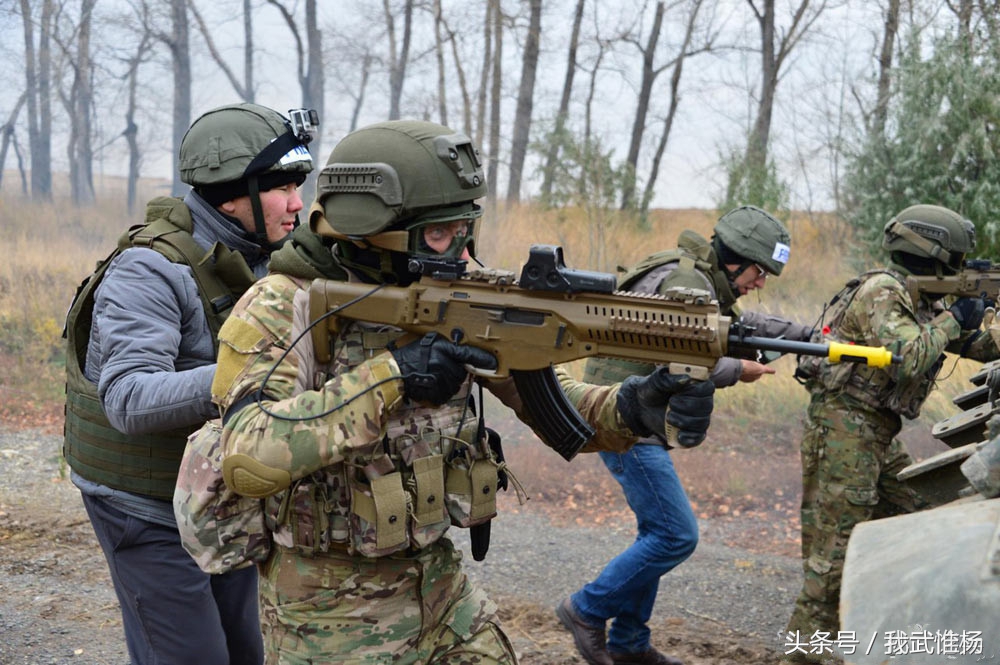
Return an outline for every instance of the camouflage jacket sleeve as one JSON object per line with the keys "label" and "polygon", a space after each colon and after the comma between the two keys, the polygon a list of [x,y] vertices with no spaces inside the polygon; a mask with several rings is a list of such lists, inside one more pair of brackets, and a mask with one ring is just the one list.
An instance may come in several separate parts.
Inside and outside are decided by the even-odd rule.
{"label": "camouflage jacket sleeve", "polygon": [[966,333],[958,340],[949,345],[948,350],[968,358],[984,362],[1000,359],[1000,324],[994,324],[985,330],[974,333]]}
{"label": "camouflage jacket sleeve", "polygon": [[[241,453],[271,468],[287,471],[293,481],[342,460],[350,449],[377,441],[381,436],[386,415],[400,399],[402,387],[399,369],[389,353],[381,354],[364,362],[352,370],[334,377],[317,390],[297,388],[295,384],[310,387],[311,381],[302,382],[298,377],[305,359],[313,355],[307,334],[292,352],[288,352],[292,334],[293,302],[298,285],[289,278],[279,275],[271,275],[259,281],[241,298],[220,332],[220,355],[212,390],[213,398],[224,416],[223,442],[226,456]],[[253,398],[259,391],[263,392],[260,407]]]}
{"label": "camouflage jacket sleeve", "polygon": [[889,370],[895,381],[905,382],[923,375],[936,363],[948,344],[960,336],[960,326],[949,313],[943,312],[933,317],[929,322],[920,323],[907,292],[900,282],[890,275],[882,273],[871,277],[860,286],[837,333],[845,340],[873,346],[883,346],[902,356],[902,362]]}
{"label": "camouflage jacket sleeve", "polygon": [[[589,424],[595,428],[595,435],[581,452],[613,451],[622,452],[630,448],[639,438],[624,425],[617,408],[618,384],[603,386],[576,381],[564,368],[556,366],[554,371],[569,401]],[[488,382],[488,388],[500,401],[513,410],[520,420],[537,432],[536,425],[523,407],[523,403],[511,378]]]}
{"label": "camouflage jacket sleeve", "polygon": [[617,407],[618,384],[602,386],[576,381],[564,368],[556,367],[556,374],[569,401],[589,424],[595,428],[596,433],[581,452],[596,452],[600,451],[623,452],[631,447],[639,438],[623,423]]}

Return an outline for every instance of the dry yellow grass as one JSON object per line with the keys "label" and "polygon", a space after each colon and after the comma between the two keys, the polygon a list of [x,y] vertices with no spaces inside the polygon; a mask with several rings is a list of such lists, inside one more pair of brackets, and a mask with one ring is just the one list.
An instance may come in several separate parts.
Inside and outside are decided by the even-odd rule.
{"label": "dry yellow grass", "polygon": [[[35,204],[22,197],[16,174],[6,173],[0,195],[0,223],[4,229],[0,245],[4,261],[0,262],[0,400],[7,403],[61,400],[63,380],[62,320],[77,285],[112,247],[120,234],[143,213],[126,214],[122,181],[106,179],[94,207],[79,210],[67,202],[67,193],[57,189],[53,204]],[[786,357],[775,364],[778,374],[751,385],[739,385],[719,393],[709,445],[712,453],[677,456],[687,479],[711,494],[739,495],[756,487],[776,491],[797,482],[787,460],[794,462],[807,394],[791,377],[795,361]],[[541,210],[527,205],[500,211],[496,219],[484,219],[479,237],[480,255],[487,265],[518,271],[533,243],[561,245],[570,268],[615,272],[615,267],[633,264],[653,251],[673,247],[681,230],[689,228],[709,237],[717,213],[706,210],[653,210],[648,231],[642,231],[614,212],[597,213],[581,209]],[[747,296],[744,306],[807,322],[815,321],[824,303],[853,273],[848,262],[852,244],[848,227],[831,217],[795,215],[787,222],[793,237],[792,260],[780,279],[770,279],[763,294]],[[933,396],[925,409],[924,426],[956,411],[949,398],[967,388],[966,378],[976,367],[962,362],[945,388]],[[721,463],[730,453],[749,456],[778,455],[787,462],[769,481],[758,466]],[[547,450],[519,463],[547,477],[550,466],[561,476],[560,459]],[[162,183],[144,183],[141,200],[163,193]],[[586,470],[574,465],[574,475]]]}

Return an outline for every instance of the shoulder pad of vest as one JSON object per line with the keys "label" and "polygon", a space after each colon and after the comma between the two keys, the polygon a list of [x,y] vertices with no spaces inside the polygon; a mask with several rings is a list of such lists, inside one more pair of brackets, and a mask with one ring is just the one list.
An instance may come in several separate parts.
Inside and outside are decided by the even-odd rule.
{"label": "shoulder pad of vest", "polygon": [[697,233],[691,230],[683,230],[678,238],[678,247],[690,253],[700,260],[706,261],[710,260],[712,248],[710,242]]}
{"label": "shoulder pad of vest", "polygon": [[146,223],[148,224],[156,220],[164,219],[179,229],[189,233],[193,233],[193,222],[190,210],[181,198],[174,197],[157,197],[152,199],[147,203],[146,214]]}

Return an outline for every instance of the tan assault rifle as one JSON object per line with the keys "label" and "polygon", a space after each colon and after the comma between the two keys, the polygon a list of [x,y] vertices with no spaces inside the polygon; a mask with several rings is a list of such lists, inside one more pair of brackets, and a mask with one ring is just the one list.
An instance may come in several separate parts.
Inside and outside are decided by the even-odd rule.
{"label": "tan assault rifle", "polygon": [[913,304],[918,302],[921,293],[939,297],[947,295],[953,295],[961,297],[983,297],[996,302],[1000,299],[1000,264],[993,264],[989,259],[970,259],[965,262],[964,268],[955,275],[933,276],[908,276],[905,282]]}
{"label": "tan assault rifle", "polygon": [[551,367],[595,355],[669,366],[670,371],[706,380],[717,361],[729,351],[756,349],[827,357],[833,362],[844,360],[883,366],[898,360],[886,349],[834,343],[818,344],[754,337],[746,329],[731,331],[732,323],[706,291],[691,289],[671,289],[662,296],[616,291],[615,275],[565,268],[561,246],[534,245],[517,281],[511,271],[484,269],[465,271],[465,261],[417,258],[410,267],[424,276],[406,288],[317,279],[310,287],[310,315],[313,322],[325,318],[326,324],[311,329],[317,356],[322,363],[330,360],[332,335],[340,318],[391,325],[419,335],[434,331],[455,342],[471,344],[494,353],[499,367],[490,377],[512,376],[528,413],[545,442],[569,461],[595,432],[568,401]]}

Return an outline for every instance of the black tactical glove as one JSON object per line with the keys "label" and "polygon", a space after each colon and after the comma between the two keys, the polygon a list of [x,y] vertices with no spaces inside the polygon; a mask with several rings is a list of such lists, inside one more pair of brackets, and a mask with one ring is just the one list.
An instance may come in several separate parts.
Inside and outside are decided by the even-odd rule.
{"label": "black tactical glove", "polygon": [[429,333],[422,338],[401,348],[390,345],[389,349],[400,368],[406,396],[412,401],[425,401],[437,405],[443,404],[457,392],[468,376],[466,364],[482,369],[493,370],[497,368],[496,358],[488,352],[472,346],[455,344],[436,333]]}
{"label": "black tactical glove", "polygon": [[985,314],[986,304],[983,298],[975,297],[963,297],[956,300],[948,309],[952,314],[960,326],[963,331],[978,330],[982,324]]}
{"label": "black tactical glove", "polygon": [[646,377],[632,376],[622,382],[617,398],[618,409],[626,426],[640,436],[655,436],[668,443],[665,422],[677,428],[677,443],[685,447],[695,447],[704,440],[709,425],[714,402],[713,396],[715,387],[711,381],[697,381],[686,375],[669,373],[668,368],[662,366]]}

